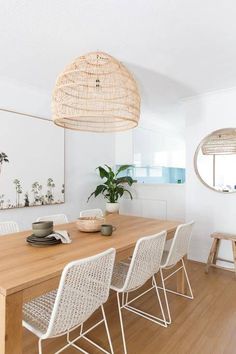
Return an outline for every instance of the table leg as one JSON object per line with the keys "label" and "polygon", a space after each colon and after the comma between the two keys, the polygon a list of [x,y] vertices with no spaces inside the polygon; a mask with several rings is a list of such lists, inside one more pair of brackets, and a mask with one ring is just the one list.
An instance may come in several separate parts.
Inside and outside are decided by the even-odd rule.
{"label": "table leg", "polygon": [[1,313],[0,320],[0,353],[5,354],[22,354],[22,331],[23,333],[22,326],[22,307],[23,301],[22,292],[18,292],[7,296],[0,295],[0,315]]}
{"label": "table leg", "polygon": [[[187,293],[186,281],[184,272],[183,268],[177,272],[177,292],[184,294],[188,294]],[[179,267],[182,266],[182,262],[180,261],[177,266]],[[187,257],[184,257],[184,261],[186,262]]]}
{"label": "table leg", "polygon": [[232,246],[233,256],[234,262],[235,276],[236,278],[236,244],[234,240],[232,240]]}

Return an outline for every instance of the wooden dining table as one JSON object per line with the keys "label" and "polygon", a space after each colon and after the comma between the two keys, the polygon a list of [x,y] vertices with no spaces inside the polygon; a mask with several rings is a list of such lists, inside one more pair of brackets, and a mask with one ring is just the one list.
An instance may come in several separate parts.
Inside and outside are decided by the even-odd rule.
{"label": "wooden dining table", "polygon": [[[86,233],[78,231],[75,222],[56,226],[55,230],[67,230],[72,240],[71,244],[62,244],[45,247],[43,248],[33,247],[26,243],[26,237],[33,233],[31,230],[16,233],[0,237],[0,352],[2,354],[21,354],[23,346],[22,339],[22,308],[24,303],[53,289],[57,288],[63,268],[71,261],[94,255],[111,247],[116,248],[116,262],[126,258],[132,254],[136,241],[141,237],[157,233],[163,230],[167,230],[167,239],[172,239],[176,228],[180,223],[175,221],[162,220],[131,216],[114,214],[109,214],[106,218],[105,222],[116,226],[116,231],[110,236],[103,236],[99,233]],[[184,291],[183,276],[178,278],[178,290]]]}

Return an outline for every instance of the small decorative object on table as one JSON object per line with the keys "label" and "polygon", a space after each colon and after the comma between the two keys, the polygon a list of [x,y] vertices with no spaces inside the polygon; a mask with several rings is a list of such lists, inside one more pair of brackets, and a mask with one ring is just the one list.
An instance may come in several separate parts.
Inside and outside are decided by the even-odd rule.
{"label": "small decorative object on table", "polygon": [[104,236],[111,236],[114,230],[115,232],[116,228],[116,227],[112,225],[107,224],[103,224],[101,227],[101,234]]}
{"label": "small decorative object on table", "polygon": [[67,231],[53,231],[53,222],[51,221],[42,221],[40,222],[36,222],[32,224],[32,228],[33,234],[27,237],[26,242],[33,246],[41,247],[58,244],[63,243],[71,243],[71,240]]}
{"label": "small decorative object on table", "polygon": [[80,231],[85,232],[97,232],[101,230],[101,226],[104,222],[105,219],[102,217],[80,217],[76,222],[77,229]]}
{"label": "small decorative object on table", "polygon": [[32,227],[33,235],[39,237],[45,237],[49,235],[53,232],[53,221],[38,221],[40,222],[36,222],[32,223]]}
{"label": "small decorative object on table", "polygon": [[122,172],[126,171],[129,168],[134,167],[131,165],[123,165],[118,168],[117,172],[114,172],[110,166],[106,165],[105,164],[105,168],[98,166],[99,174],[101,179],[105,179],[104,183],[97,186],[94,192],[89,196],[88,201],[92,196],[96,197],[101,194],[103,195],[106,200],[109,200],[106,204],[106,211],[109,213],[119,213],[119,205],[118,200],[126,193],[133,199],[131,192],[125,186],[132,186],[136,181],[130,176],[123,176],[119,177],[118,175]]}

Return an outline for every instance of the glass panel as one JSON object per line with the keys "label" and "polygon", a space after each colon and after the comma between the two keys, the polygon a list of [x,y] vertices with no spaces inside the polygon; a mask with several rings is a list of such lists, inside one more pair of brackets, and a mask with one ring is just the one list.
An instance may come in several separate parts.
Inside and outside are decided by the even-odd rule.
{"label": "glass panel", "polygon": [[[137,167],[133,167],[128,169],[129,170],[124,171],[120,174],[121,176],[128,175],[132,176],[133,178],[137,180],[138,183],[155,184],[164,184],[171,183],[176,184],[185,183],[185,169],[183,168],[177,168],[158,166],[153,166]],[[116,165],[116,169],[120,168]]]}

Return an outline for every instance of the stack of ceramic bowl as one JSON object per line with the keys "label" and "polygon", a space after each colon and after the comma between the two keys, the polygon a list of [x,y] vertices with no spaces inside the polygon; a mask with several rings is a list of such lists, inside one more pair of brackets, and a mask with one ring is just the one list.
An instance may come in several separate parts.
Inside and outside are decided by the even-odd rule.
{"label": "stack of ceramic bowl", "polygon": [[56,239],[52,236],[51,238],[50,235],[53,234],[53,221],[41,221],[39,222],[34,222],[32,225],[32,229],[33,233],[31,236],[27,237],[27,241],[30,245],[35,246],[46,246],[61,243],[61,241]]}

